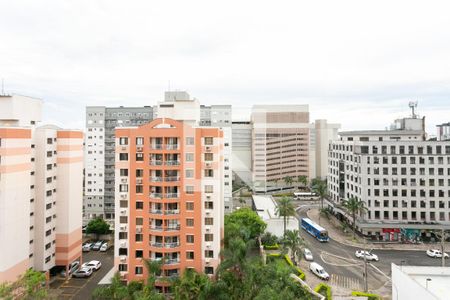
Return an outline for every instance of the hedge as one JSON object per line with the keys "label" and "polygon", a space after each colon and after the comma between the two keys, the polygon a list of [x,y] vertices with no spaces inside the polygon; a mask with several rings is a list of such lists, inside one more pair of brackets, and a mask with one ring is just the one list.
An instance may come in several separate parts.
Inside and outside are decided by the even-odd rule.
{"label": "hedge", "polygon": [[273,245],[263,245],[264,249],[267,250],[278,250],[280,248],[279,244],[275,244]]}
{"label": "hedge", "polygon": [[305,280],[306,276],[306,275],[301,269],[294,265],[290,258],[286,253],[284,256],[284,257],[287,263],[292,267],[298,272],[298,275],[300,279]]}
{"label": "hedge", "polygon": [[315,287],[314,291],[321,294],[326,297],[326,300],[332,300],[332,298],[331,287],[324,283],[320,283]]}
{"label": "hedge", "polygon": [[368,297],[368,300],[382,300],[382,297],[376,294],[366,293],[357,291],[353,291],[352,294],[352,296],[359,296]]}

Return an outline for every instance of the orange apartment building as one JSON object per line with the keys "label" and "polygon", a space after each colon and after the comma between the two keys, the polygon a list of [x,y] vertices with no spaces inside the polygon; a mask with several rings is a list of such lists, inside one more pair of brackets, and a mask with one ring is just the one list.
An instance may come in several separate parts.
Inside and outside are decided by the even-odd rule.
{"label": "orange apartment building", "polygon": [[[164,262],[162,276],[179,276],[185,268],[192,268],[213,276],[219,263],[219,255],[223,229],[224,197],[223,192],[223,130],[216,128],[193,127],[184,122],[166,118],[158,118],[147,124],[138,127],[116,128],[116,173],[115,266],[124,281],[145,279],[147,275],[143,259],[160,260]],[[169,287],[157,282],[161,291],[167,292]]]}

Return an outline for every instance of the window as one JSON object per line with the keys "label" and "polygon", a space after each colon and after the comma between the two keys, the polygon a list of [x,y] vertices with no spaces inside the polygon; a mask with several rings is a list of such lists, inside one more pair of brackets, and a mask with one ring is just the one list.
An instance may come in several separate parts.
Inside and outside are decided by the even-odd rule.
{"label": "window", "polygon": [[128,185],[126,184],[120,184],[119,187],[119,191],[122,192],[128,192]]}
{"label": "window", "polygon": [[138,258],[143,258],[143,250],[136,250],[135,253],[135,257]]}
{"label": "window", "polygon": [[135,269],[135,274],[138,275],[142,275],[143,273],[143,267],[139,266],[136,266]]}
{"label": "window", "polygon": [[205,250],[205,258],[214,258],[214,251],[212,250]]}
{"label": "window", "polygon": [[144,138],[142,137],[137,137],[136,140],[136,144],[137,146],[141,146],[144,145]]}
{"label": "window", "polygon": [[214,206],[212,201],[205,201],[205,209],[213,209]]}
{"label": "window", "polygon": [[204,176],[207,177],[214,177],[214,171],[211,169],[205,169],[204,172]]}
{"label": "window", "polygon": [[212,242],[213,240],[213,234],[208,233],[204,235],[205,241],[208,242]]}
{"label": "window", "polygon": [[186,242],[189,243],[194,243],[194,235],[186,235]]}
{"label": "window", "polygon": [[194,258],[194,252],[190,251],[187,251],[186,254],[186,259],[189,260],[193,260]]}
{"label": "window", "polygon": [[207,266],[206,268],[205,266],[205,270],[204,273],[208,275],[210,275],[214,274],[214,268],[212,267]]}
{"label": "window", "polygon": [[143,218],[136,218],[136,225],[143,225]]}
{"label": "window", "polygon": [[120,176],[128,176],[128,169],[120,169]]}
{"label": "window", "polygon": [[136,161],[144,161],[144,154],[142,153],[136,153]]}
{"label": "window", "polygon": [[213,153],[205,153],[204,156],[204,160],[207,161],[213,161]]}
{"label": "window", "polygon": [[136,204],[136,209],[138,210],[142,210],[144,205],[145,204],[141,201],[137,201]]}
{"label": "window", "polygon": [[194,160],[194,154],[192,153],[186,153],[186,162],[193,162]]}
{"label": "window", "polygon": [[143,169],[136,169],[136,177],[143,177],[144,172]]}
{"label": "window", "polygon": [[194,145],[194,137],[186,137],[186,145]]}
{"label": "window", "polygon": [[190,219],[186,219],[186,226],[189,227],[193,227],[194,225],[194,219],[188,218]]}
{"label": "window", "polygon": [[213,218],[207,217],[205,219],[205,225],[213,225]]}
{"label": "window", "polygon": [[204,140],[204,144],[207,145],[213,145],[213,137],[205,137]]}
{"label": "window", "polygon": [[186,202],[186,209],[187,211],[191,211],[194,210],[194,202]]}
{"label": "window", "polygon": [[128,161],[128,153],[120,153],[119,156],[119,160],[122,161]]}
{"label": "window", "polygon": [[206,185],[204,186],[205,188],[205,193],[213,193],[213,185]]}
{"label": "window", "polygon": [[186,186],[185,188],[186,194],[194,194],[194,186]]}
{"label": "window", "polygon": [[186,169],[185,172],[185,177],[188,178],[193,178],[194,176],[194,170],[192,169]]}
{"label": "window", "polygon": [[119,140],[119,144],[122,145],[128,145],[128,138],[126,137],[120,137]]}

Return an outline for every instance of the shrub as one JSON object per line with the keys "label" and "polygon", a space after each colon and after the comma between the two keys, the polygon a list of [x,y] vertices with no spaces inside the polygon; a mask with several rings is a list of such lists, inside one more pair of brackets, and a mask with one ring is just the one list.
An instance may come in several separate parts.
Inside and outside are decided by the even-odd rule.
{"label": "shrub", "polygon": [[269,232],[265,232],[261,237],[261,243],[264,245],[273,245],[277,244],[279,240],[277,236]]}
{"label": "shrub", "polygon": [[376,294],[366,293],[357,291],[353,291],[352,294],[352,296],[359,296],[368,297],[368,300],[382,300],[382,297]]}
{"label": "shrub", "polygon": [[263,245],[264,249],[267,250],[278,250],[280,248],[279,244],[274,244],[272,245]]}
{"label": "shrub", "polygon": [[305,280],[306,276],[306,275],[299,267],[295,266],[290,258],[286,253],[284,256],[284,258],[289,265],[295,270],[296,270],[300,279]]}
{"label": "shrub", "polygon": [[321,294],[326,297],[326,300],[332,300],[331,287],[328,285],[324,283],[320,283],[315,287],[314,291]]}

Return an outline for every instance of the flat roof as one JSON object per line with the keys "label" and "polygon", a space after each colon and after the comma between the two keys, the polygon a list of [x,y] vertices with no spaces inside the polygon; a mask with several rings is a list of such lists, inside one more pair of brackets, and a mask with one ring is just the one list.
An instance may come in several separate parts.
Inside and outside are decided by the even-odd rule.
{"label": "flat roof", "polygon": [[347,131],[339,132],[339,135],[345,136],[358,135],[420,135],[424,133],[423,131],[417,130],[363,130],[359,131]]}
{"label": "flat roof", "polygon": [[275,200],[269,195],[252,195],[253,202],[257,213],[264,220],[266,220],[274,218],[278,218],[278,217],[276,213],[276,208],[277,206]]}

